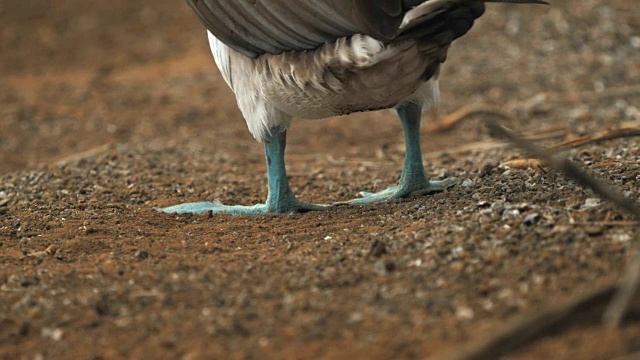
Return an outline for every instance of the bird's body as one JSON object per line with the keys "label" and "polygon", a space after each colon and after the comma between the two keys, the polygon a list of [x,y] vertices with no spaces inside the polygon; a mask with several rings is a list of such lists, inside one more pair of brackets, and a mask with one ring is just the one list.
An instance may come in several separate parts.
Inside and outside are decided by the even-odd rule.
{"label": "bird's body", "polygon": [[458,180],[430,181],[424,172],[419,136],[420,117],[423,109],[435,104],[439,98],[437,75],[441,64],[445,61],[450,44],[468,31],[485,9],[485,2],[545,3],[541,0],[228,0],[187,0],[208,29],[210,46],[216,62],[226,82],[235,93],[238,105],[253,136],[265,145],[269,179],[269,195],[266,203],[251,207],[222,205],[210,203],[190,203],[162,209],[166,212],[205,212],[255,215],[271,212],[294,212],[324,209],[328,206],[299,202],[289,187],[284,162],[286,132],[294,118],[323,118],[356,112],[395,108],[403,124],[407,149],[403,172],[398,186],[348,202],[362,204],[439,191],[455,184]]}
{"label": "bird's body", "polygon": [[237,101],[250,131],[257,140],[262,142],[272,128],[288,129],[293,118],[318,119],[358,112],[392,108],[401,103],[412,102],[431,105],[439,99],[437,76],[423,76],[429,67],[438,66],[446,54],[446,48],[420,50],[418,41],[411,39],[388,46],[369,36],[357,34],[349,38],[340,38],[333,42],[322,45],[315,51],[291,51],[275,55],[265,54],[255,59],[249,58],[226,45],[209,33],[211,50],[224,78],[236,95]]}

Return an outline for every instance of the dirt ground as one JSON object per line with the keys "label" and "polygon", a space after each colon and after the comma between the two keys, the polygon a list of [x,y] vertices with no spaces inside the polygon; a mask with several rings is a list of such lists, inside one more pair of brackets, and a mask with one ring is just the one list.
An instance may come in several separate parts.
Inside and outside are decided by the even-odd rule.
{"label": "dirt ground", "polygon": [[[224,216],[175,216],[156,213],[153,208],[187,201],[218,200],[228,204],[255,204],[266,198],[266,179],[262,148],[249,134],[233,98],[212,62],[201,26],[184,2],[165,0],[60,1],[0,1],[0,282],[0,359],[237,358],[432,358],[457,350],[508,325],[618,278],[639,223],[565,178],[542,167],[510,168],[498,165],[523,155],[491,137],[480,123],[492,115],[474,115],[444,134],[424,131],[423,149],[429,173],[435,178],[457,176],[465,182],[444,193],[367,207],[342,207],[324,212],[251,218]],[[511,115],[507,125],[548,146],[607,129],[640,126],[639,94],[640,74],[640,17],[633,1],[555,0],[552,7],[491,5],[469,35],[454,44],[441,77],[442,115],[479,102]],[[403,157],[402,127],[392,113],[385,111],[317,121],[297,121],[289,133],[287,164],[293,188],[302,200],[324,203],[352,198],[361,190],[380,190],[398,181]],[[532,343],[508,355],[513,359],[609,359],[640,352],[640,319],[627,318],[620,329],[606,330],[596,321],[585,322]],[[640,199],[640,140],[626,137],[561,153],[611,182],[630,198]]]}

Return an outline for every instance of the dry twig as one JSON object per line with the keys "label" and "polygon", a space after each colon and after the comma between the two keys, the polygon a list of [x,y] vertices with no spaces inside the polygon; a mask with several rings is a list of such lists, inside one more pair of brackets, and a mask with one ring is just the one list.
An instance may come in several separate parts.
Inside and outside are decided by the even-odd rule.
{"label": "dry twig", "polygon": [[[623,319],[627,313],[631,303],[634,298],[640,297],[640,252],[636,249],[628,262],[627,269],[619,288],[603,315],[603,320],[605,325],[610,328],[615,328],[619,327]],[[637,234],[634,243],[637,247],[640,240]]]}
{"label": "dry twig", "polygon": [[630,226],[636,227],[640,226],[640,222],[636,221],[599,221],[595,222],[577,222],[571,223],[571,225],[576,226],[585,226],[590,225],[620,227],[632,227]]}
{"label": "dry twig", "polygon": [[[471,347],[467,351],[445,358],[450,359],[495,359],[547,335],[584,322],[596,323],[603,318],[608,326],[618,326],[623,318],[631,313],[640,313],[640,296],[639,292],[640,278],[640,252],[637,251],[634,258],[630,262],[623,280],[618,284],[613,284],[576,299],[563,306],[557,307],[543,312],[532,318],[527,319],[500,333]],[[562,173],[640,219],[640,207],[631,200],[621,195],[610,186],[600,180],[593,177],[568,160],[555,158],[552,154],[527,141],[516,136],[495,122],[489,122],[488,126],[493,133],[508,140],[531,155],[542,160],[549,166],[557,171]]]}
{"label": "dry twig", "polygon": [[640,135],[640,127],[633,127],[629,128],[624,128],[609,130],[587,135],[570,141],[553,146],[547,149],[549,151],[558,151],[570,148],[576,148],[591,144],[598,143],[609,140],[620,138],[636,137]]}
{"label": "dry twig", "polygon": [[636,353],[626,355],[612,359],[615,360],[635,360],[640,359],[640,352],[634,352]]}
{"label": "dry twig", "polygon": [[518,137],[510,131],[493,121],[488,121],[487,125],[493,133],[512,142],[516,146],[526,151],[532,156],[541,160],[550,167],[572,179],[581,185],[592,190],[595,193],[618,206],[638,219],[640,219],[640,207],[632,200],[622,195],[610,186],[598,179],[587,173],[574,163],[567,159],[559,159],[543,149],[524,139]]}
{"label": "dry twig", "polygon": [[580,102],[593,101],[611,98],[640,95],[640,84],[625,86],[605,88],[603,91],[587,91],[571,93],[545,93],[546,97],[549,101],[569,102]]}
{"label": "dry twig", "polygon": [[54,244],[47,246],[47,248],[43,251],[41,251],[33,252],[27,255],[23,256],[20,260],[31,259],[36,258],[34,259],[39,259],[44,257],[46,255],[52,256],[56,251],[59,248]]}
{"label": "dry twig", "polygon": [[80,152],[68,155],[60,159],[55,162],[58,166],[63,166],[76,161],[93,157],[99,154],[105,153],[110,150],[112,144],[105,144]]}
{"label": "dry twig", "polygon": [[542,166],[542,162],[540,160],[536,159],[513,159],[515,160],[510,160],[502,163],[501,162],[500,167],[505,167],[522,169],[531,168],[536,168]]}
{"label": "dry twig", "polygon": [[429,133],[437,133],[446,131],[451,129],[464,120],[469,118],[474,115],[487,114],[506,119],[513,119],[510,115],[499,109],[485,104],[472,104],[463,107],[456,111],[446,116],[435,122],[430,123],[425,126],[425,130]]}
{"label": "dry twig", "polygon": [[594,168],[598,168],[614,166],[621,165],[640,165],[640,161],[622,161],[618,160],[609,159],[602,161],[592,165],[591,167]]}
{"label": "dry twig", "polygon": [[611,285],[571,301],[566,304],[543,311],[533,317],[519,321],[514,325],[490,337],[473,344],[464,351],[442,357],[441,360],[490,360],[497,359],[517,349],[530,344],[552,332],[563,331],[580,322],[595,323],[608,304],[617,289],[617,285]]}

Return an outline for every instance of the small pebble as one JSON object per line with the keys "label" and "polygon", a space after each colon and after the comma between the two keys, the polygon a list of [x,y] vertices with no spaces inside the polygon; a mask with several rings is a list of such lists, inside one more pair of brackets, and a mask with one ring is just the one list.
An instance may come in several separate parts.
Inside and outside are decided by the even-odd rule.
{"label": "small pebble", "polygon": [[375,270],[380,274],[387,274],[392,272],[396,270],[396,266],[394,262],[390,261],[383,261],[381,260],[375,263]]}
{"label": "small pebble", "polygon": [[601,205],[601,202],[599,198],[590,198],[586,199],[584,204],[583,207],[586,208],[593,208],[597,207]]}
{"label": "small pebble", "polygon": [[461,186],[465,188],[473,188],[477,185],[472,180],[468,179],[465,179],[461,185]]}
{"label": "small pebble", "polygon": [[461,320],[472,320],[475,316],[475,314],[473,310],[467,306],[463,305],[457,307],[456,310],[455,314],[456,318],[457,318]]}
{"label": "small pebble", "polygon": [[602,226],[592,225],[593,226],[589,226],[585,227],[585,232],[590,236],[595,236],[602,235],[603,231],[603,227]]}
{"label": "small pebble", "polygon": [[540,216],[538,213],[532,213],[525,216],[525,217],[523,221],[524,224],[528,226],[534,225],[535,224],[539,222],[541,217]]}
{"label": "small pebble", "polygon": [[517,209],[508,209],[510,210],[505,210],[502,214],[502,219],[503,221],[508,219],[510,218],[514,218],[520,215],[520,211]]}
{"label": "small pebble", "polygon": [[137,258],[141,260],[147,259],[149,257],[149,253],[148,252],[143,250],[143,251],[138,250],[134,255]]}
{"label": "small pebble", "polygon": [[379,257],[387,253],[386,248],[386,244],[382,241],[376,239],[372,242],[369,253],[369,256]]}
{"label": "small pebble", "polygon": [[481,201],[477,203],[476,206],[480,208],[488,208],[492,206],[492,203],[487,201]]}

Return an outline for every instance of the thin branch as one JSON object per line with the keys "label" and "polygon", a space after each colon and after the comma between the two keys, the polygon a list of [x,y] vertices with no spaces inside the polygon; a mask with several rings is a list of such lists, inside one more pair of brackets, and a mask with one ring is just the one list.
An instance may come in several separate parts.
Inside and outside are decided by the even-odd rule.
{"label": "thin branch", "polygon": [[640,127],[633,127],[631,128],[624,128],[609,130],[592,134],[550,147],[546,150],[553,151],[558,151],[570,148],[576,148],[590,144],[598,143],[609,140],[621,138],[636,137],[640,136]]}
{"label": "thin branch", "polygon": [[555,93],[549,92],[545,94],[549,101],[570,102],[581,102],[598,100],[618,97],[633,96],[640,95],[640,84],[631,85],[616,87],[612,87],[606,88],[601,91],[586,91],[570,93]]}
{"label": "thin branch", "polygon": [[[583,186],[588,188],[610,202],[633,215],[636,219],[640,220],[640,207],[632,200],[622,195],[605,182],[590,175],[567,159],[559,159],[530,142],[520,138],[494,121],[489,121],[487,125],[493,133],[507,139],[517,146],[537,158],[541,159],[548,165],[557,171],[564,174]],[[638,295],[640,284],[640,252],[638,248],[640,244],[639,235],[637,234],[634,242],[635,256],[628,262],[624,277],[614,297],[603,316],[603,321],[607,327],[618,327],[620,323],[629,310],[629,306]],[[620,135],[621,132],[614,132],[609,135]]]}
{"label": "thin branch", "polygon": [[530,344],[539,339],[551,333],[557,332],[575,325],[576,323],[585,321],[595,323],[608,304],[617,289],[617,285],[612,285],[580,297],[566,304],[543,311],[531,318],[527,318],[518,322],[512,326],[472,345],[461,352],[446,355],[440,360],[490,360],[497,359],[517,349]]}
{"label": "thin branch", "polygon": [[507,139],[515,145],[530,154],[531,156],[542,160],[545,164],[572,179],[581,185],[591,190],[606,200],[611,202],[632,215],[636,218],[640,220],[640,207],[632,200],[618,193],[615,189],[604,182],[590,175],[568,159],[558,159],[548,152],[536,145],[528,141],[518,137],[508,130],[494,121],[487,121],[486,123],[489,129],[498,136]]}
{"label": "thin branch", "polygon": [[640,352],[636,352],[634,353],[625,355],[618,357],[612,360],[636,360],[640,359]]}
{"label": "thin branch", "polygon": [[625,161],[608,159],[591,165],[592,168],[598,168],[614,166],[621,165],[640,165],[640,161]]}
{"label": "thin branch", "polygon": [[456,111],[446,116],[435,122],[428,123],[424,127],[427,133],[438,133],[450,130],[464,120],[469,118],[475,115],[486,114],[495,116],[506,119],[513,119],[510,115],[498,108],[483,104],[472,104],[463,107]]}
{"label": "thin branch", "polygon": [[635,227],[640,226],[640,222],[638,221],[598,221],[594,222],[576,222],[569,225],[576,226],[584,226],[593,225],[599,226],[622,227]]}
{"label": "thin branch", "polygon": [[636,234],[634,242],[635,251],[632,252],[633,256],[628,262],[626,270],[621,284],[618,291],[615,295],[610,304],[603,315],[603,323],[609,328],[618,328],[627,313],[631,303],[635,297],[640,297],[640,266],[640,252],[638,248],[640,241],[640,234]]}

